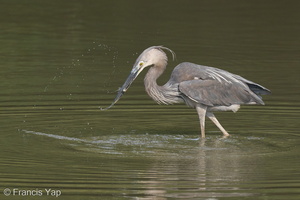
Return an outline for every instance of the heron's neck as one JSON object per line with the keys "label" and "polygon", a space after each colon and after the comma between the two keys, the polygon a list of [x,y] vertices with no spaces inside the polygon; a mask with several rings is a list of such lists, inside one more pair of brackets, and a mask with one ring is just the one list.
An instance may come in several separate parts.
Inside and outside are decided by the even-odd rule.
{"label": "heron's neck", "polygon": [[161,86],[160,87],[157,83],[157,80],[165,70],[165,66],[161,67],[153,66],[155,67],[151,67],[145,77],[144,82],[146,91],[151,98],[155,101],[160,104],[170,104],[178,102],[177,99],[177,93],[178,95],[177,89],[175,92],[174,88],[170,87],[165,86],[167,85]]}

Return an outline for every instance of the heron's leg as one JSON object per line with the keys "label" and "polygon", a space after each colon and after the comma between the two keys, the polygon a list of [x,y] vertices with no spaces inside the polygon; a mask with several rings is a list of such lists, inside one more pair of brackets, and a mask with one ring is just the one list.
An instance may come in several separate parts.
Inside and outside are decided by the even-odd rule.
{"label": "heron's leg", "polygon": [[203,105],[197,105],[196,108],[199,118],[201,131],[201,137],[204,138],[205,138],[205,119],[206,111],[207,107]]}
{"label": "heron's leg", "polygon": [[209,112],[207,112],[206,115],[222,132],[224,136],[229,136],[228,132],[224,129],[217,119],[214,115],[213,113]]}

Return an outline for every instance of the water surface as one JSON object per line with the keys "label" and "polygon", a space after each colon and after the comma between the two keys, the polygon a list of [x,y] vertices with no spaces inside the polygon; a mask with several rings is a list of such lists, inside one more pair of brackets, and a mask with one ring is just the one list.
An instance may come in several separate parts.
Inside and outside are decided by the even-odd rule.
{"label": "water surface", "polygon": [[[60,199],[270,199],[300,199],[299,154],[299,110],[300,91],[299,84],[300,63],[299,56],[300,36],[298,2],[250,1],[170,1],[145,3],[133,1],[120,2],[116,1],[54,1],[45,2],[31,1],[8,1],[1,4],[0,65],[1,70],[0,101],[1,144],[0,179],[1,199],[54,199],[45,193],[45,189],[61,190]],[[199,139],[200,130],[196,111],[184,105],[163,106],[155,104],[146,94],[143,87],[144,71],[119,102],[108,111],[100,111],[99,107],[107,107],[115,97],[115,92],[124,82],[140,52],[151,45],[165,45],[176,52],[177,58],[171,61],[165,73],[158,81],[161,85],[166,82],[174,66],[185,61],[221,68],[243,76],[272,90],[272,95],[264,96],[265,106],[243,106],[238,113],[216,113],[217,118],[232,136],[224,139],[216,127],[208,120],[206,125],[207,139]],[[5,188],[24,190],[43,190],[42,196],[7,194]]]}

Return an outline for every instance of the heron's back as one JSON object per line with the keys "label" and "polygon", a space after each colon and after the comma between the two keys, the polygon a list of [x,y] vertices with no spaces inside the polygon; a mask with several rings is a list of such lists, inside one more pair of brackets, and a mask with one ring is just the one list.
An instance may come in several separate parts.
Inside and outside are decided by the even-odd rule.
{"label": "heron's back", "polygon": [[244,78],[240,76],[221,69],[185,62],[176,66],[173,71],[170,79],[167,84],[179,84],[179,88],[183,94],[194,100],[211,106],[220,105],[226,105],[254,103],[260,104],[264,104],[259,95],[270,94],[270,91],[266,88],[258,84]]}

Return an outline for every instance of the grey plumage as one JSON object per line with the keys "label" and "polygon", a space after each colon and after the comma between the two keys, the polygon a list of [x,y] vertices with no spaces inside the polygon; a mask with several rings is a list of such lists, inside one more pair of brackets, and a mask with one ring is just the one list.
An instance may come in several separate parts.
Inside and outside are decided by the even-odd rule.
{"label": "grey plumage", "polygon": [[108,109],[116,103],[127,90],[135,79],[144,68],[150,67],[146,75],[144,80],[146,92],[155,101],[160,104],[170,104],[179,103],[184,101],[187,105],[196,108],[199,116],[201,131],[201,136],[205,138],[205,116],[211,119],[222,132],[225,136],[229,135],[215,117],[212,112],[217,111],[231,111],[236,112],[239,108],[241,104],[256,104],[265,105],[260,95],[270,94],[270,90],[258,84],[244,78],[240,76],[221,69],[185,62],[180,64],[175,67],[168,82],[162,86],[157,85],[156,79],[164,72],[167,65],[168,58],[163,50],[170,51],[174,59],[175,53],[168,48],[160,46],[152,46],[143,51],[136,61],[132,70],[126,81],[120,89],[113,103],[104,110]]}
{"label": "grey plumage", "polygon": [[[179,83],[179,91],[184,95],[194,101],[208,106],[229,106],[235,104],[259,104],[264,105],[264,101],[257,95],[262,94],[269,92],[267,89],[260,85],[245,79],[240,76],[231,73],[223,70],[211,67],[204,66],[186,62],[178,65],[174,70],[171,75],[169,82],[170,85],[175,83]],[[189,73],[185,72],[189,71]]]}

